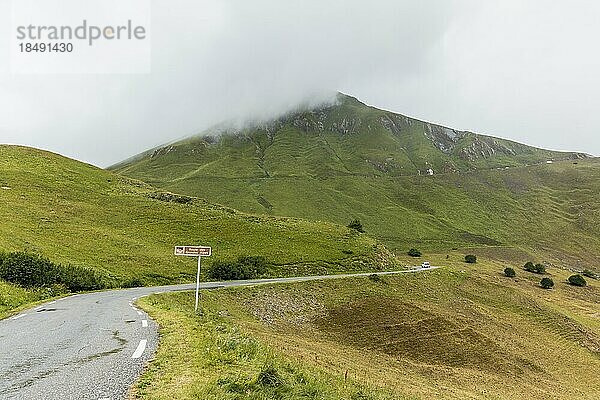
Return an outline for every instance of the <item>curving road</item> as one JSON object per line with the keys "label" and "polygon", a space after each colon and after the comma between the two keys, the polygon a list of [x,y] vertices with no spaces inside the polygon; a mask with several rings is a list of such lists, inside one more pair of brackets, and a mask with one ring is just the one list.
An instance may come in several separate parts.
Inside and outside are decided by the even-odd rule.
{"label": "curving road", "polygon": [[[75,399],[110,400],[123,399],[132,385],[140,375],[145,365],[158,347],[158,326],[143,311],[136,308],[133,303],[137,298],[155,293],[195,289],[195,284],[184,285],[107,291],[72,296],[47,303],[4,320],[0,321],[0,399],[46,400],[57,399]],[[276,283],[280,283],[365,276],[372,273],[354,274],[207,283],[201,285],[202,289]],[[381,273],[386,274],[420,272],[426,269],[417,268],[411,270]]]}

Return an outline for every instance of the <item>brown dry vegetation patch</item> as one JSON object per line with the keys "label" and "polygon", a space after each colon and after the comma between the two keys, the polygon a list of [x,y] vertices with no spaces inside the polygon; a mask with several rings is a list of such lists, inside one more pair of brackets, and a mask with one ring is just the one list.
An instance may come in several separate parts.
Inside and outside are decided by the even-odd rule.
{"label": "brown dry vegetation patch", "polygon": [[251,314],[263,323],[267,325],[288,324],[294,326],[303,326],[309,324],[316,316],[324,313],[325,307],[320,301],[301,292],[289,291],[282,291],[277,288],[269,288],[259,292],[254,292],[250,297],[245,299],[243,303]]}
{"label": "brown dry vegetation patch", "polygon": [[475,368],[492,372],[523,372],[524,369],[537,370],[533,365],[522,359],[517,358],[490,339],[470,326],[457,320],[452,321],[440,314],[420,308],[414,305],[383,297],[370,297],[328,310],[325,316],[318,318],[315,322],[320,329],[342,344],[362,349],[374,351],[416,362],[455,367]]}

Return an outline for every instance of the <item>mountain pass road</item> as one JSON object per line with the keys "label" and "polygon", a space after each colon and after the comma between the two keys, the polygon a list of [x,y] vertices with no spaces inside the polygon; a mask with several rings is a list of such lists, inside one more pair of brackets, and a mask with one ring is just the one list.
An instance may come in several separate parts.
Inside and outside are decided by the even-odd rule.
{"label": "mountain pass road", "polygon": [[[48,400],[55,399],[72,399],[115,400],[124,398],[157,348],[158,342],[158,325],[133,304],[138,298],[156,293],[196,289],[194,284],[183,285],[106,291],[75,295],[49,302],[0,321],[0,399]],[[208,283],[201,284],[201,289],[205,289],[274,283],[280,283],[344,278],[370,275],[371,273],[317,276]],[[405,271],[378,273],[389,274],[422,272],[427,269],[417,268]]]}

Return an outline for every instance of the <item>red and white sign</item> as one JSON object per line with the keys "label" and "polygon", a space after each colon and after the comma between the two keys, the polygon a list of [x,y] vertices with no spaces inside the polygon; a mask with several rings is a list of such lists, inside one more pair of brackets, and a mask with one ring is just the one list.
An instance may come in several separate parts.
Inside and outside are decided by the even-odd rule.
{"label": "red and white sign", "polygon": [[211,256],[212,251],[211,247],[201,246],[176,246],[174,255],[179,256],[202,257],[207,257]]}

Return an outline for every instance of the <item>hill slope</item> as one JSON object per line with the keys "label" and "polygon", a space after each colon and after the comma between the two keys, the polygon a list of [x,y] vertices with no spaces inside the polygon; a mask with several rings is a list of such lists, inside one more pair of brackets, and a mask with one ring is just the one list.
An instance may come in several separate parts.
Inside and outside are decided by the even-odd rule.
{"label": "hill slope", "polygon": [[465,246],[518,246],[532,253],[554,253],[575,260],[598,261],[599,227],[598,204],[600,200],[600,163],[580,153],[561,153],[534,148],[513,142],[467,132],[462,132],[369,107],[350,97],[340,95],[336,104],[309,111],[295,113],[256,127],[237,130],[219,129],[153,150],[113,167],[115,171],[172,191],[198,196],[246,211],[346,223],[352,218],[360,218],[367,230],[392,247],[404,250],[413,245],[436,250]]}
{"label": "hill slope", "polygon": [[145,184],[51,153],[29,148],[0,145],[0,251],[27,251],[44,255],[57,262],[70,263],[96,268],[117,284],[136,277],[146,284],[190,281],[195,277],[196,263],[188,258],[173,256],[173,246],[183,244],[200,244],[214,246],[214,255],[207,263],[215,259],[233,259],[243,255],[261,255],[276,264],[273,273],[284,275],[315,272],[373,268],[378,251],[374,240],[344,227],[328,223],[315,223],[296,219],[252,216],[227,208],[210,204],[202,200],[160,192]]}
{"label": "hill slope", "polygon": [[[444,264],[444,268],[424,273],[306,283],[208,291],[204,297],[204,316],[199,318],[194,314],[192,293],[167,294],[141,299],[140,304],[163,326],[160,350],[138,384],[135,399],[188,398],[225,399],[243,392],[247,399],[277,398],[271,386],[252,385],[265,365],[274,366],[282,383],[277,389],[288,399],[306,399],[306,392],[319,399],[461,399],[541,399],[598,399],[600,391],[597,372],[600,367],[600,302],[598,282],[590,280],[588,287],[578,288],[566,284],[568,272],[552,268],[548,272],[557,284],[552,291],[539,288],[540,276],[517,268],[517,278],[511,279],[500,275],[505,263],[484,261],[468,266],[457,253],[448,260],[444,256],[431,261]],[[183,347],[182,342],[194,344]]]}

